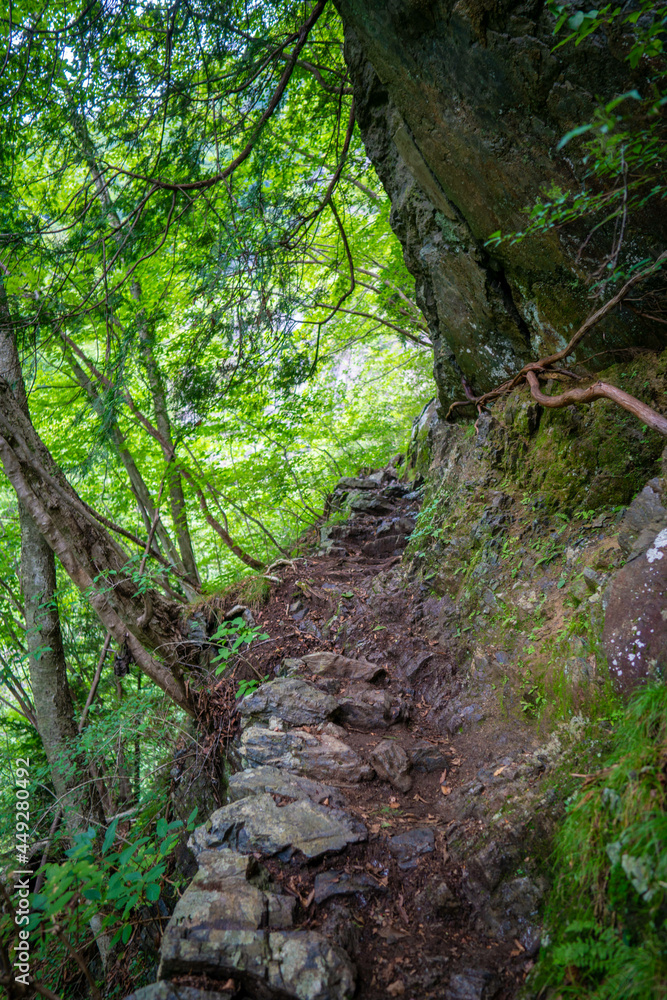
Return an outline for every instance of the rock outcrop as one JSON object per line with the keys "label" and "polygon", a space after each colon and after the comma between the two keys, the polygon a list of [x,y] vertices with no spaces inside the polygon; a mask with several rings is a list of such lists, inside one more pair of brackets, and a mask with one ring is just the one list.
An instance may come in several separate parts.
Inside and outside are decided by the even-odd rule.
{"label": "rock outcrop", "polygon": [[[462,373],[476,390],[487,390],[513,372],[517,365],[565,344],[591,309],[585,278],[609,252],[613,227],[604,227],[582,248],[589,231],[583,227],[490,250],[485,244],[493,232],[525,229],[525,208],[534,204],[542,186],[555,183],[565,190],[578,186],[584,169],[575,142],[558,152],[557,143],[568,130],[589,120],[598,100],[606,101],[636,85],[624,60],[625,48],[618,39],[605,40],[598,34],[579,46],[568,45],[554,53],[553,20],[543,4],[513,0],[496,3],[473,0],[335,0],[345,26],[346,58],[353,82],[358,120],[367,151],[392,202],[391,223],[403,246],[406,263],[415,278],[418,302],[428,322],[435,349],[435,373],[441,407],[460,395]],[[664,328],[626,311],[608,317],[583,345],[581,357],[630,343],[657,347],[664,339]],[[623,248],[633,261],[649,256],[664,238],[667,219],[664,212],[631,227]]]}

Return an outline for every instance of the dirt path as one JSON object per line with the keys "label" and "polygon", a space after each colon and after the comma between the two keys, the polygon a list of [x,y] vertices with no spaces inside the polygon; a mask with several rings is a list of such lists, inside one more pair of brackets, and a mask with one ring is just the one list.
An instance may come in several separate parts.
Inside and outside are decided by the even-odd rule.
{"label": "dirt path", "polygon": [[[457,821],[443,818],[443,790],[453,790],[469,781],[495,756],[511,756],[532,740],[531,734],[510,724],[503,733],[502,745],[496,749],[497,727],[490,733],[481,728],[450,735],[438,724],[443,708],[457,690],[457,644],[430,638],[419,586],[407,585],[396,550],[382,557],[391,537],[402,547],[401,527],[409,529],[418,511],[418,500],[391,497],[378,515],[371,511],[337,527],[338,540],[345,550],[298,560],[292,568],[279,568],[284,582],[273,591],[270,603],[255,616],[269,635],[282,635],[274,648],[254,661],[261,674],[273,674],[284,659],[325,649],[369,660],[387,667],[386,687],[395,701],[409,705],[409,721],[393,724],[388,731],[355,732],[343,722],[348,742],[364,760],[387,735],[407,751],[427,743],[433,748],[428,772],[412,770],[412,786],[406,793],[378,778],[343,789],[350,808],[368,825],[369,842],[349,848],[342,867],[340,857],[327,858],[318,864],[300,866],[296,873],[274,866],[273,876],[308,902],[316,875],[326,870],[367,871],[379,876],[387,891],[381,897],[345,896],[345,909],[353,924],[360,977],[359,996],[371,1000],[387,996],[442,997],[443,982],[460,973],[460,996],[512,996],[525,977],[526,953],[514,943],[483,938],[475,927],[474,910],[460,887],[465,867],[454,862],[447,847],[448,831]],[[434,832],[434,850],[419,857],[414,868],[402,869],[390,849],[391,837],[424,827]],[[330,921],[331,902],[316,906],[312,901],[305,911],[303,927],[318,928]]]}
{"label": "dirt path", "polygon": [[[538,891],[519,866],[525,828],[501,817],[503,801],[511,796],[519,775],[525,787],[540,780],[533,735],[516,721],[461,708],[469,682],[461,676],[463,652],[456,638],[456,609],[433,599],[424,584],[407,576],[400,557],[418,510],[418,496],[391,480],[387,488],[351,490],[353,516],[324,531],[328,550],[276,568],[282,580],[254,618],[270,638],[255,649],[244,668],[246,675],[271,679],[242,703],[243,731],[235,761],[240,770],[230,784],[232,803],[214,815],[197,842],[201,884],[219,887],[218,910],[225,913],[258,877],[247,871],[233,893],[211,870],[213,851],[253,856],[262,867],[268,910],[290,897],[289,927],[309,940],[331,942],[356,966],[356,996],[369,1000],[398,996],[411,1000],[510,1000],[524,981],[540,941],[534,918]],[[280,979],[280,990],[266,993],[257,976],[270,980],[269,960],[254,974],[248,957],[219,958],[226,941],[204,957],[214,919],[190,888],[165,937],[161,977],[193,985],[199,975],[225,978],[231,996],[349,997],[351,987],[339,984],[313,992]],[[275,831],[304,794],[309,806],[347,823],[347,846],[313,852]],[[207,942],[195,962],[182,940],[199,936]],[[300,774],[312,780],[307,790],[284,784]],[[260,799],[273,809],[270,818],[256,810]]]}

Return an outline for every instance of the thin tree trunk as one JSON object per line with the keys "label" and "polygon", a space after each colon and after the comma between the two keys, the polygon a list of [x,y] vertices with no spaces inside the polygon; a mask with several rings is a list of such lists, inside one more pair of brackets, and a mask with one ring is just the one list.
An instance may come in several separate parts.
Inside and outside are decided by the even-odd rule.
{"label": "thin tree trunk", "polygon": [[104,812],[94,784],[81,778],[81,771],[73,757],[77,735],[73,704],[69,687],[56,596],[56,573],[53,553],[23,504],[19,502],[19,514],[21,533],[21,572],[26,617],[29,672],[38,730],[44,746],[55,791],[62,805],[68,830],[72,835],[87,828],[91,819],[104,824]]}
{"label": "thin tree trunk", "polygon": [[[155,508],[147,486],[127,446],[126,440],[115,418],[108,426],[107,435],[126,470],[131,488],[134,494],[147,531],[150,530],[155,514]],[[91,378],[82,368],[65,344],[65,352],[68,364],[78,384],[85,390],[93,409],[102,420],[104,415],[102,401]],[[186,570],[173,543],[161,519],[159,517],[155,531],[165,554],[178,572],[185,574]]]}
{"label": "thin tree trunk", "polygon": [[[104,822],[102,806],[93,786],[86,782],[81,785],[72,755],[75,751],[77,728],[74,718],[74,708],[69,687],[56,595],[56,575],[54,555],[24,503],[18,502],[21,535],[21,579],[24,603],[29,672],[37,727],[45,750],[55,791],[62,803],[71,834],[86,829],[91,818]],[[28,405],[5,286],[0,277],[0,380],[29,423]]]}
{"label": "thin tree trunk", "polygon": [[[67,481],[32,425],[24,403],[13,390],[21,383],[13,329],[3,285],[0,303],[0,457],[4,470],[18,497],[70,577],[90,602],[105,628],[121,646],[125,643],[139,667],[178,704],[192,714],[192,708],[181,678],[179,658],[183,651],[184,637],[181,625],[181,606],[153,590],[141,593],[127,568],[127,556],[122,548],[98,522]],[[149,650],[157,650],[174,669],[169,669],[152,656]]]}
{"label": "thin tree trunk", "polygon": [[[152,397],[156,426],[164,442],[163,453],[168,465],[168,490],[174,527],[182,561],[188,575],[198,586],[200,582],[187,519],[187,511],[181,475],[174,461],[175,451],[162,377],[154,355],[149,331],[146,327],[145,316],[140,316],[139,331],[142,354]],[[139,285],[136,281],[133,285],[133,295],[138,300],[141,294]]]}

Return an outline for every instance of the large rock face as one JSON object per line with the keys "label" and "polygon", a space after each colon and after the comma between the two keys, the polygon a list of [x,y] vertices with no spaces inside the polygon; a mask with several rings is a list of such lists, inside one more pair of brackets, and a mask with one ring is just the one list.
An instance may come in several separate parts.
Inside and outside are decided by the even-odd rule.
{"label": "large rock face", "polygon": [[[499,0],[336,0],[345,25],[346,58],[352,75],[358,119],[367,151],[392,201],[392,225],[402,243],[407,265],[416,278],[418,301],[428,321],[435,346],[435,371],[441,405],[461,396],[461,373],[477,390],[487,390],[524,362],[565,344],[591,309],[584,280],[609,252],[613,226],[595,234],[576,260],[588,230],[570,230],[491,251],[483,244],[494,231],[513,232],[526,227],[525,207],[533,204],[543,184],[555,182],[564,188],[575,188],[583,171],[574,143],[557,153],[557,142],[571,128],[590,119],[598,97],[603,101],[632,88],[622,44],[609,45],[596,37],[577,47],[567,46],[554,53],[553,22],[542,3]],[[626,311],[608,318],[582,345],[581,358],[628,342],[656,347],[664,336],[659,327]],[[648,256],[664,239],[665,215],[627,233],[623,251],[635,260]]]}

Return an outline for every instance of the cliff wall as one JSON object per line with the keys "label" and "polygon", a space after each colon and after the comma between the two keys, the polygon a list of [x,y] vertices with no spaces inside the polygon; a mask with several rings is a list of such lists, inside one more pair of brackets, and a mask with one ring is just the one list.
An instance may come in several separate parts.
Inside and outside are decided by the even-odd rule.
{"label": "cliff wall", "polygon": [[[516,369],[517,365],[565,344],[592,308],[587,280],[609,251],[613,226],[602,227],[580,251],[589,231],[582,226],[491,251],[484,244],[494,231],[512,232],[526,227],[525,207],[532,205],[544,184],[555,183],[566,189],[580,185],[584,167],[572,144],[557,152],[558,141],[570,129],[589,120],[599,100],[604,102],[636,85],[624,60],[626,46],[622,39],[592,37],[578,47],[566,46],[554,53],[553,20],[541,2],[509,0],[335,0],[345,25],[346,57],[353,81],[358,120],[368,153],[392,201],[392,225],[403,246],[406,262],[417,282],[418,301],[428,321],[435,344],[435,372],[441,406],[460,396],[462,373],[476,390],[488,390]],[[664,347],[665,329],[625,309],[608,318],[581,346],[579,358],[627,345]],[[623,252],[629,264],[664,249],[665,217],[635,220],[626,235]],[[599,363],[609,365],[609,354]]]}

